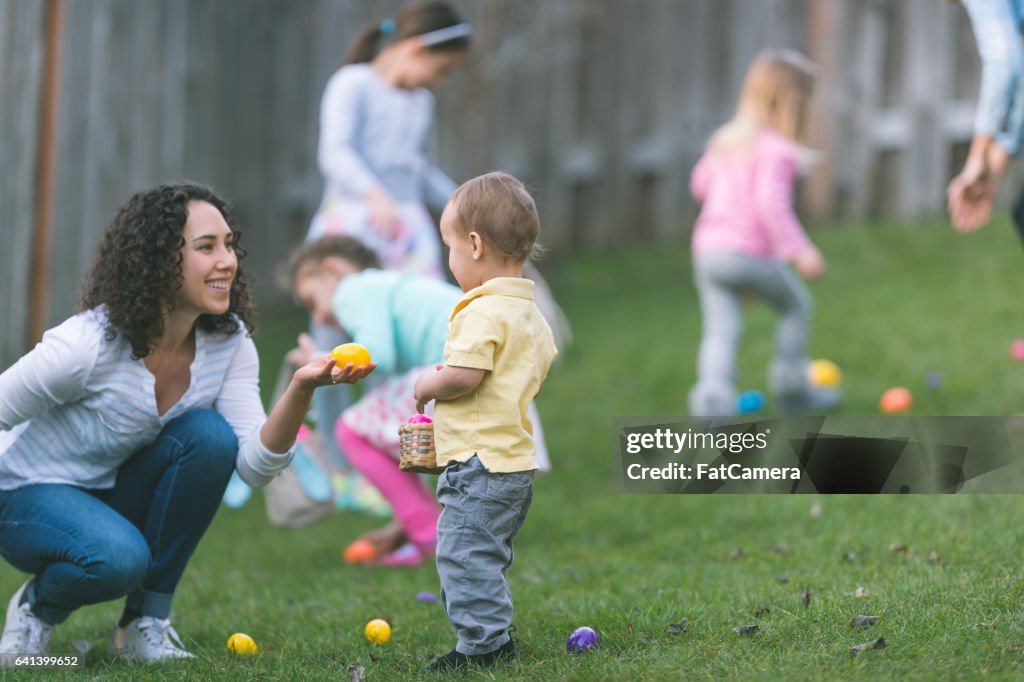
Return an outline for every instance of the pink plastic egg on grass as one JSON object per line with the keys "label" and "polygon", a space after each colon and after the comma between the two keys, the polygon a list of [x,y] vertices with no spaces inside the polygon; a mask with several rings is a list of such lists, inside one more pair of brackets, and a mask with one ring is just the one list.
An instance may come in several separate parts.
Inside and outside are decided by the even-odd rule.
{"label": "pink plastic egg on grass", "polygon": [[1016,360],[1020,361],[1024,361],[1024,340],[1019,339],[1014,341],[1011,345],[1011,356]]}

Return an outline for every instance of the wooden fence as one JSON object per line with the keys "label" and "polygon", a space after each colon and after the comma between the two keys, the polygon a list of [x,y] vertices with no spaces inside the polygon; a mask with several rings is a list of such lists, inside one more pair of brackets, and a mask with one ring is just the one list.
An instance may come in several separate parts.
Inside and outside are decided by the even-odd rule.
{"label": "wooden fence", "polygon": [[[827,160],[812,175],[802,199],[809,217],[922,216],[941,212],[943,188],[969,135],[979,68],[966,16],[958,5],[932,0],[456,0],[476,29],[474,54],[439,94],[440,165],[456,180],[497,167],[522,176],[536,193],[544,224],[544,240],[555,252],[684,234],[696,210],[686,191],[689,171],[711,131],[732,113],[742,76],[754,55],[764,46],[788,46],[809,52],[823,67],[815,137]],[[238,204],[263,309],[285,300],[273,287],[274,266],[302,237],[323,189],[315,161],[319,98],[325,81],[337,67],[347,41],[366,21],[384,19],[400,2],[355,0],[65,0],[56,147],[56,174],[47,322],[56,324],[71,312],[81,278],[107,220],[133,190],[182,176],[211,184]],[[0,369],[24,353],[33,237],[42,71],[46,51],[45,0],[0,0],[0,242]]]}

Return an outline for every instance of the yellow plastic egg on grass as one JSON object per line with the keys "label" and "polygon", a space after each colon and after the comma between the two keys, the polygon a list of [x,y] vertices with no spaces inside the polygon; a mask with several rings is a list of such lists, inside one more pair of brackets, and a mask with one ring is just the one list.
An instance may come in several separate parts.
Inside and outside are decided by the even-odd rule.
{"label": "yellow plastic egg on grass", "polygon": [[249,635],[242,633],[234,633],[228,639],[227,644],[228,650],[237,655],[246,656],[252,656],[258,653],[259,649],[256,643]]}
{"label": "yellow plastic egg on grass", "polygon": [[364,634],[369,642],[376,645],[382,645],[388,642],[391,636],[391,628],[387,621],[378,618],[368,622],[364,630]]}
{"label": "yellow plastic egg on grass", "polygon": [[842,380],[842,370],[833,362],[826,359],[816,359],[810,365],[808,371],[808,377],[812,385],[816,387],[835,387],[840,385]]}

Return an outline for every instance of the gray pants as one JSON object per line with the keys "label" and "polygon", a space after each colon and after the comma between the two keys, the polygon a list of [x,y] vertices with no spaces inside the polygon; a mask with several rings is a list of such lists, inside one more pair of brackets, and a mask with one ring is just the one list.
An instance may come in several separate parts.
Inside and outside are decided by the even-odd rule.
{"label": "gray pants", "polygon": [[727,416],[735,413],[736,356],[742,332],[742,297],[748,295],[766,301],[779,312],[776,354],[769,368],[769,389],[779,397],[799,395],[807,391],[807,350],[810,320],[813,309],[813,300],[807,288],[788,264],[732,252],[719,252],[694,255],[694,276],[702,311],[703,331],[697,366],[698,381],[690,394],[690,412],[696,416]]}
{"label": "gray pants", "polygon": [[438,522],[438,539],[436,561],[441,587],[441,599],[450,620],[458,635],[457,651],[467,655],[479,655],[492,652],[509,641],[508,629],[512,623],[513,609],[506,573],[513,559],[512,541],[525,521],[533,496],[533,471],[510,473],[489,473],[475,455],[470,461],[451,465],[439,476],[437,499],[443,506]]}

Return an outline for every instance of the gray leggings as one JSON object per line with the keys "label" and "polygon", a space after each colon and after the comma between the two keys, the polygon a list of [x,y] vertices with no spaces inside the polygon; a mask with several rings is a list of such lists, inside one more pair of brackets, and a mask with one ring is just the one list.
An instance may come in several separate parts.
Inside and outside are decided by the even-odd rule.
{"label": "gray leggings", "polygon": [[696,416],[723,416],[735,413],[736,356],[742,333],[742,296],[749,295],[765,301],[779,312],[776,355],[769,368],[769,388],[778,396],[793,396],[807,391],[806,371],[809,324],[813,309],[813,300],[807,288],[787,263],[731,252],[713,252],[694,256],[694,277],[702,310],[703,330],[697,365],[698,382],[690,394],[690,412]]}

